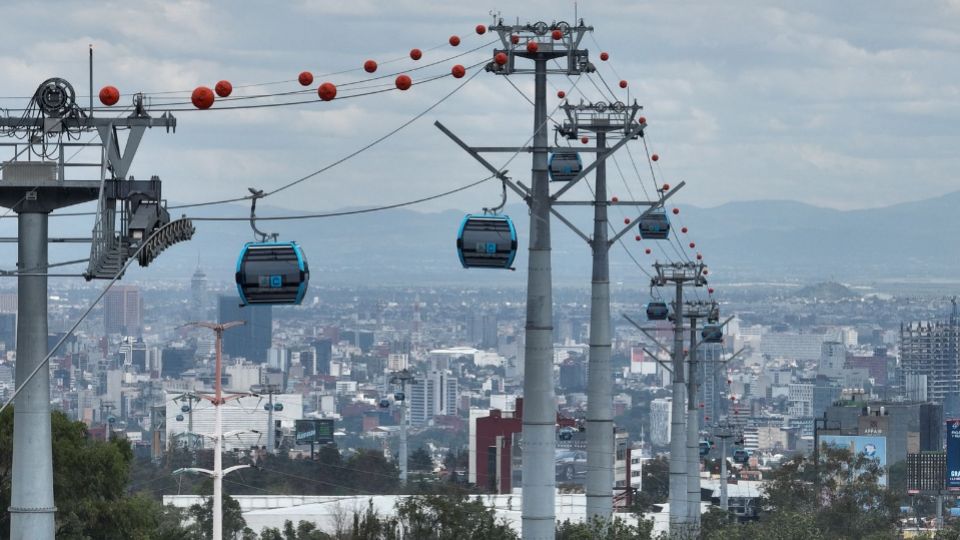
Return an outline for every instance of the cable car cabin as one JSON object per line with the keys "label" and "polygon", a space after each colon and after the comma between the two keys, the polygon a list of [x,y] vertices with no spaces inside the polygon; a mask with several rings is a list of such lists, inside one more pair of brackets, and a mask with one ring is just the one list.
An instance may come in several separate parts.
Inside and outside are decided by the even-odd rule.
{"label": "cable car cabin", "polygon": [[711,449],[711,443],[705,440],[701,440],[699,443],[699,453],[700,457],[706,457],[709,453]]}
{"label": "cable car cabin", "polygon": [[548,167],[551,182],[552,181],[558,182],[562,181],[567,182],[574,179],[583,169],[583,164],[578,152],[570,150],[563,150],[559,149],[550,155]]}
{"label": "cable car cabin", "polygon": [[664,302],[650,302],[647,306],[646,311],[648,320],[667,320],[668,308]]}
{"label": "cable car cabin", "polygon": [[723,332],[720,325],[713,324],[709,324],[704,326],[701,332],[701,337],[705,343],[721,343],[723,338]]}
{"label": "cable car cabin", "polygon": [[749,452],[742,448],[737,448],[733,453],[733,461],[742,464],[746,464],[749,460]]}
{"label": "cable car cabin", "polygon": [[300,247],[294,242],[249,242],[244,245],[237,262],[236,281],[239,294],[243,305],[260,304],[300,304],[306,292],[309,280],[309,270],[307,262]]}
{"label": "cable car cabin", "polygon": [[647,213],[640,219],[639,226],[640,237],[645,240],[667,240],[670,229],[670,222],[665,211],[661,208]]}
{"label": "cable car cabin", "polygon": [[457,239],[457,248],[460,261],[464,268],[496,268],[511,269],[517,250],[517,234],[512,221],[508,216],[494,215],[476,215],[468,214],[464,218],[460,226]]}

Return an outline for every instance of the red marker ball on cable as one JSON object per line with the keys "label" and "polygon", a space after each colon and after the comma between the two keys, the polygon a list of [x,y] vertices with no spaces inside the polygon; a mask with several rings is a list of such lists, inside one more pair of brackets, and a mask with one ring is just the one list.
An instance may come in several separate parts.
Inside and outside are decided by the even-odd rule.
{"label": "red marker ball on cable", "polygon": [[451,73],[454,78],[461,78],[465,75],[466,71],[465,67],[459,64],[456,65],[451,68]]}
{"label": "red marker ball on cable", "polygon": [[657,155],[656,153],[652,155],[651,158],[652,161],[657,162],[659,159],[658,153]]}
{"label": "red marker ball on cable", "polygon": [[508,57],[506,53],[502,52],[499,52],[495,55],[494,60],[497,64],[502,65],[506,64],[508,61]]}
{"label": "red marker ball on cable", "polygon": [[475,28],[475,30],[478,35],[482,35],[486,33],[487,30],[485,25],[481,24],[478,24]]}
{"label": "red marker ball on cable", "polygon": [[377,70],[378,66],[377,62],[371,59],[365,61],[363,66],[365,71],[368,73],[373,73]]}
{"label": "red marker ball on cable", "polygon": [[404,91],[409,89],[412,85],[412,81],[410,77],[405,74],[401,74],[396,78],[395,83],[396,87],[400,90]]}
{"label": "red marker ball on cable", "polygon": [[227,97],[231,95],[233,87],[230,82],[225,80],[221,80],[216,83],[215,87],[215,91],[218,97]]}
{"label": "red marker ball on cable", "polygon": [[460,40],[459,36],[455,35],[452,35],[448,40],[450,45],[455,47],[459,45],[460,44]]}
{"label": "red marker ball on cable", "polygon": [[670,187],[670,184],[666,183],[665,182],[662,186],[662,191],[669,191]]}
{"label": "red marker ball on cable", "polygon": [[409,56],[410,54],[411,59],[415,60],[419,60],[422,56],[422,52],[419,48],[415,48],[410,51]]}
{"label": "red marker ball on cable", "polygon": [[519,43],[520,39],[520,36],[518,35],[511,35],[511,43],[515,45]]}
{"label": "red marker ball on cable", "polygon": [[672,210],[673,214],[678,215],[680,212],[679,208],[673,208]]}
{"label": "red marker ball on cable", "polygon": [[332,100],[336,97],[337,91],[336,87],[333,83],[327,82],[323,82],[318,88],[318,95],[322,101],[328,101]]}
{"label": "red marker ball on cable", "polygon": [[558,29],[557,30],[553,30],[552,35],[552,39],[555,40],[561,40],[563,36],[563,32]]}
{"label": "red marker ball on cable", "polygon": [[561,99],[564,99],[566,95],[566,93],[562,90],[561,90],[557,92],[557,97]]}
{"label": "red marker ball on cable", "polygon": [[99,92],[99,98],[102,104],[109,106],[115,105],[119,100],[120,95],[119,91],[116,87],[112,86],[104,86]]}
{"label": "red marker ball on cable", "polygon": [[536,53],[538,50],[538,43],[532,40],[527,42],[526,47],[527,52],[533,54],[531,53]]}
{"label": "red marker ball on cable", "polygon": [[627,88],[628,84],[629,83],[625,80],[621,80],[619,83],[620,88],[624,89]]}
{"label": "red marker ball on cable", "polygon": [[199,86],[193,90],[191,97],[191,101],[195,107],[202,110],[210,108],[214,102],[214,93],[209,87]]}
{"label": "red marker ball on cable", "polygon": [[603,61],[607,61],[609,58],[609,54],[606,52],[601,52],[600,55],[600,60]]}
{"label": "red marker ball on cable", "polygon": [[298,76],[298,82],[303,86],[309,86],[313,84],[314,78],[312,73],[308,71],[302,71]]}

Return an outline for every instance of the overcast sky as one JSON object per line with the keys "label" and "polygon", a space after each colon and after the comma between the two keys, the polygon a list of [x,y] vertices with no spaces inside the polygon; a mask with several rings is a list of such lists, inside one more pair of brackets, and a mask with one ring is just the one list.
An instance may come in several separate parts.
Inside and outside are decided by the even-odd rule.
{"label": "overcast sky", "polygon": [[[789,199],[840,209],[873,207],[926,198],[957,190],[960,50],[960,1],[651,2],[631,0],[580,2],[579,13],[596,31],[584,44],[611,87],[620,79],[629,80],[629,96],[645,107],[650,148],[661,155],[662,176],[670,182],[688,181],[678,201],[707,207],[738,200]],[[544,1],[495,3],[411,0],[318,0],[293,2],[5,2],[0,40],[0,96],[26,96],[46,77],[61,76],[87,95],[87,44],[95,46],[95,89],[109,83],[119,88],[127,105],[131,93],[184,90],[226,79],[237,85],[294,79],[302,69],[339,84],[360,78],[363,73],[323,74],[358,68],[366,58],[382,61],[404,57],[413,46],[426,50],[422,65],[484,44],[492,37],[475,35],[474,25],[491,22],[490,10],[502,10],[504,18],[529,22],[573,19],[573,2]],[[168,200],[190,202],[244,195],[249,185],[268,190],[322,167],[364,145],[430,106],[459,83],[448,78],[410,89],[362,98],[256,110],[179,112],[177,134],[149,131],[131,170],[137,177],[161,176]],[[465,87],[413,125],[358,157],[274,198],[270,204],[304,211],[388,203],[432,194],[484,177],[484,170],[431,125],[438,119],[474,145],[520,145],[531,135],[533,109],[502,77],[482,72]],[[498,188],[489,185],[420,206],[420,210],[475,209],[497,202]],[[412,74],[414,79],[489,58],[492,47]],[[237,88],[235,95],[300,89],[296,82],[265,87]],[[528,182],[530,156],[521,156],[509,166],[513,177]],[[382,65],[378,74],[397,72],[417,65],[408,59]],[[634,191],[638,181],[626,154],[617,157]],[[522,92],[533,95],[530,75],[512,77]],[[578,88],[588,100],[602,97],[585,79]],[[615,168],[611,170],[611,194],[624,193]],[[23,107],[24,99],[2,99],[0,107]],[[459,48],[444,45],[452,33],[463,37]],[[558,75],[550,83],[568,89],[570,82]],[[598,61],[600,50],[610,52],[610,62]],[[639,157],[644,150],[635,143],[631,151]],[[558,103],[551,88],[550,108]]]}

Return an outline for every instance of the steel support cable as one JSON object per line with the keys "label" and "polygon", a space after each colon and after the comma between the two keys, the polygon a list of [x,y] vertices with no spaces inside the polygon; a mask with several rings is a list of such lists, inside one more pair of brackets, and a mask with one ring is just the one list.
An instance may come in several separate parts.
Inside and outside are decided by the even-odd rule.
{"label": "steel support cable", "polygon": [[[499,40],[494,40],[462,52],[430,63],[419,65],[410,69],[376,77],[364,79],[338,85],[343,86],[374,80],[423,69],[455,59],[484,48],[497,42]],[[233,89],[275,85],[298,82],[298,79],[287,79],[285,80],[271,81],[259,83],[248,83],[232,85]],[[157,91],[143,92],[134,92],[149,97],[164,95],[181,94],[189,95],[194,89],[186,90]],[[316,74],[313,78],[329,77],[364,70],[363,66],[331,72]],[[382,66],[407,59],[409,55],[405,55],[377,63]],[[314,92],[313,88],[291,92],[286,92],[264,95],[285,95],[303,92]],[[34,96],[0,96],[0,99],[30,99]],[[445,41],[444,43],[423,50],[432,51],[449,45]],[[78,95],[76,99],[90,98],[90,95]],[[238,96],[224,99],[237,99],[245,96]],[[104,107],[95,107],[94,110],[102,110]],[[180,99],[175,97],[158,99]],[[3,110],[24,110],[22,109],[7,109]]]}
{"label": "steel support cable", "polygon": [[108,283],[72,326],[58,341],[50,350],[44,358],[19,386],[15,388],[12,394],[0,408],[0,414],[11,404],[20,393],[32,380],[41,369],[48,369],[49,360],[59,349],[68,338],[72,336],[78,327],[93,310],[106,294],[125,272],[133,261],[137,259],[141,251],[149,244],[151,240],[179,220],[175,220],[154,231],[126,261],[119,271]]}
{"label": "steel support cable", "polygon": [[[418,71],[436,66],[465,56],[478,51],[496,43],[499,40],[493,40],[462,52],[433,62],[422,64],[407,70],[398,71],[379,75],[362,79],[340,83],[335,83],[338,89],[350,87],[376,81],[392,78],[399,75]],[[309,94],[316,93],[316,89],[312,88],[305,88],[292,91],[235,96],[231,96],[224,98],[219,98],[218,101],[231,101],[303,94]],[[191,104],[191,101],[183,101],[178,103],[174,102],[165,105]],[[357,68],[349,71],[356,71],[364,68]],[[326,75],[319,75],[316,77],[322,77]],[[390,87],[394,84],[388,84]],[[488,61],[484,59],[484,63]]]}
{"label": "steel support cable", "polygon": [[297,185],[338,165],[373,147],[412,124],[443,103],[448,99],[473,80],[482,70],[475,70],[473,74],[460,84],[437,101],[413,117],[387,133],[368,144],[336,161],[318,170],[270,191],[264,194],[264,198],[275,194]]}
{"label": "steel support cable", "polygon": [[[481,72],[477,70],[472,75],[451,91],[413,117],[409,119],[390,131],[358,149],[331,163],[319,169],[292,181],[264,194],[263,198],[287,189],[321,174],[347,161],[380,143],[404,129],[424,116],[455,94]],[[203,207],[246,201],[250,199],[251,195],[246,196],[170,206],[169,210]],[[61,217],[94,215],[95,212],[52,213],[51,217]],[[237,219],[223,219],[231,222]],[[203,220],[211,220],[208,218],[196,218]],[[249,221],[249,216],[243,219]],[[258,220],[270,218],[258,218]],[[473,67],[480,65],[476,63]]]}

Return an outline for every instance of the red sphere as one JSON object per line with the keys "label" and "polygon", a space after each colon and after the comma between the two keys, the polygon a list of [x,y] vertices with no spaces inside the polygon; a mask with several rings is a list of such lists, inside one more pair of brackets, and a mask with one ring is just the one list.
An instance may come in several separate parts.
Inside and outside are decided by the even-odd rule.
{"label": "red sphere", "polygon": [[670,184],[666,183],[662,184],[662,191],[666,191],[665,192],[670,190]]}
{"label": "red sphere", "polygon": [[[712,288],[708,288],[708,292],[709,294],[713,294],[714,293],[714,289]],[[730,382],[728,379],[728,383]]]}
{"label": "red sphere", "polygon": [[732,384],[732,380],[731,379],[727,379],[727,384]]}
{"label": "red sphere", "polygon": [[453,77],[457,78],[461,78],[465,75],[466,71],[465,67],[459,64],[453,66],[451,70]]}
{"label": "red sphere", "polygon": [[628,84],[629,83],[625,80],[621,80],[619,83],[620,88],[624,89],[627,88]]}
{"label": "red sphere", "polygon": [[645,254],[650,255],[652,251],[651,248],[646,248],[645,250]]}
{"label": "red sphere", "polygon": [[460,38],[455,35],[451,35],[448,41],[450,45],[455,47],[459,45],[460,43]]}
{"label": "red sphere", "polygon": [[191,100],[194,106],[199,109],[208,109],[213,105],[215,97],[214,98],[214,93],[209,87],[200,86],[195,88],[191,96]]}
{"label": "red sphere", "polygon": [[557,29],[552,31],[552,35],[551,35],[553,40],[561,40],[563,36],[563,34],[561,30]]}
{"label": "red sphere", "polygon": [[614,203],[618,203],[619,201],[618,197],[615,196],[610,200]]}
{"label": "red sphere", "polygon": [[647,121],[647,120],[644,116],[640,116],[638,119],[638,123],[642,125],[646,125]]}
{"label": "red sphere", "polygon": [[298,79],[299,83],[303,86],[309,86],[313,84],[314,78],[312,73],[308,71],[304,71],[299,74]]}
{"label": "red sphere", "polygon": [[641,241],[641,237],[640,235],[636,235],[635,238],[636,241]]}
{"label": "red sphere", "polygon": [[561,90],[557,92],[557,97],[561,99],[565,98],[566,94],[563,90]]}
{"label": "red sphere", "polygon": [[102,103],[107,106],[111,106],[116,104],[119,100],[120,95],[119,91],[116,87],[112,86],[104,86],[99,93],[99,98]]}
{"label": "red sphere", "polygon": [[652,161],[656,162],[657,160],[658,162],[659,158],[658,154],[653,154],[651,157]]}
{"label": "red sphere", "polygon": [[702,260],[702,254],[698,253],[697,252],[696,259],[698,260]]}
{"label": "red sphere", "polygon": [[601,52],[600,55],[600,60],[603,61],[607,61],[609,58],[609,54],[606,52]]}
{"label": "red sphere", "polygon": [[318,88],[318,96],[324,101],[328,101],[332,100],[336,97],[337,91],[336,87],[333,83],[327,82],[323,82]]}
{"label": "red sphere", "polygon": [[631,220],[628,218],[624,218],[624,224],[630,224]]}
{"label": "red sphere", "polygon": [[422,52],[419,48],[415,48],[410,51],[409,56],[410,54],[411,59],[415,60],[419,60],[422,56]]}
{"label": "red sphere", "polygon": [[680,212],[679,208],[673,208],[672,210],[673,214],[678,215]]}
{"label": "red sphere", "polygon": [[409,89],[412,85],[412,81],[410,77],[405,74],[401,74],[396,78],[395,83],[397,88],[404,91]]}
{"label": "red sphere", "polygon": [[589,141],[588,137],[585,136],[581,138],[582,145],[583,144],[587,144]]}
{"label": "red sphere", "polygon": [[709,416],[705,416],[704,419],[708,421],[710,420],[710,417]]}
{"label": "red sphere", "polygon": [[377,69],[378,66],[376,61],[371,59],[365,61],[363,66],[364,70],[368,73],[374,73]]}
{"label": "red sphere", "polygon": [[519,35],[511,35],[511,43],[515,45],[519,43],[520,39]]}
{"label": "red sphere", "polygon": [[684,227],[681,228],[681,232],[683,233],[687,233],[688,232],[688,228],[684,226]]}
{"label": "red sphere", "polygon": [[703,275],[708,275],[709,273],[708,269],[704,269],[702,272]]}
{"label": "red sphere", "polygon": [[216,83],[215,87],[215,91],[218,97],[227,97],[231,95],[233,87],[230,82],[225,80],[221,80]]}
{"label": "red sphere", "polygon": [[700,404],[699,402],[699,407],[702,408],[706,407],[705,406],[705,404],[701,402]]}
{"label": "red sphere", "polygon": [[537,52],[538,50],[538,43],[532,40],[527,42],[526,47],[527,52],[532,54]]}
{"label": "red sphere", "polygon": [[481,24],[478,24],[475,28],[475,30],[478,35],[482,35],[486,33],[487,30],[485,25]]}
{"label": "red sphere", "polygon": [[494,60],[497,64],[502,65],[506,64],[508,61],[508,57],[506,53],[502,52],[499,52],[495,55]]}
{"label": "red sphere", "polygon": [[694,242],[691,242],[690,241],[689,246],[691,249],[695,248],[696,244]]}

